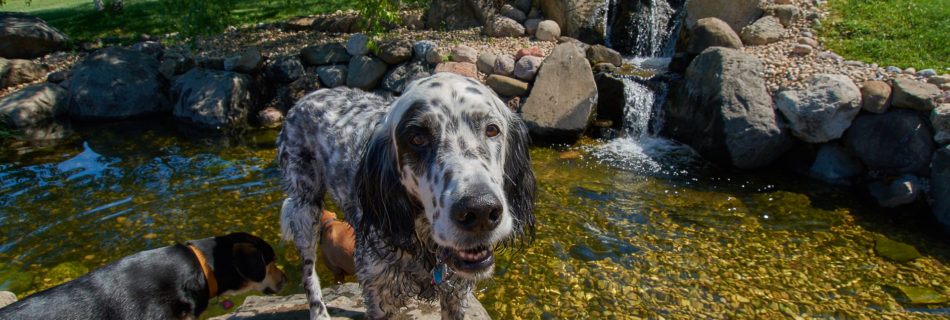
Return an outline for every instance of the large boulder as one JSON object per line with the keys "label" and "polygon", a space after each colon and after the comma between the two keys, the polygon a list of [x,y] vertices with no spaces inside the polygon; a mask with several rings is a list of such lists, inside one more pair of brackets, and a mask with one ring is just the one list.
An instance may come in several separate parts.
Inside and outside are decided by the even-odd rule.
{"label": "large boulder", "polygon": [[690,29],[690,35],[686,51],[691,54],[697,54],[709,47],[716,46],[738,49],[742,47],[742,42],[734,30],[725,22],[715,17],[706,17],[698,20],[693,28]]}
{"label": "large boulder", "polygon": [[382,81],[382,87],[395,93],[402,93],[407,85],[414,80],[426,77],[430,75],[426,62],[422,61],[414,61],[412,62],[404,63],[390,70],[385,76]]}
{"label": "large boulder", "polygon": [[592,65],[596,65],[597,63],[606,62],[610,63],[617,67],[621,67],[623,63],[623,59],[620,53],[615,50],[602,45],[592,45],[586,49],[586,56],[589,61]]}
{"label": "large boulder", "polygon": [[869,112],[879,114],[886,112],[891,103],[890,96],[891,98],[892,88],[887,82],[874,80],[862,83],[861,89],[862,109]]}
{"label": "large boulder", "polygon": [[524,119],[533,135],[542,138],[560,138],[577,139],[584,131],[589,123],[594,117],[597,99],[597,90],[592,71],[586,59],[584,51],[570,43],[562,43],[554,48],[552,52],[544,61],[540,68],[532,90],[522,109]]}
{"label": "large boulder", "polygon": [[850,125],[861,109],[861,92],[849,77],[841,75],[819,74],[811,77],[806,81],[804,88],[791,89],[780,92],[776,97],[776,107],[789,121],[792,133],[801,140],[811,143],[820,143],[839,138]]}
{"label": "large boulder", "polygon": [[462,29],[466,29],[479,26],[485,24],[487,18],[493,15],[498,11],[497,2],[490,0],[444,0],[440,1],[432,1],[425,16],[426,26],[432,29],[445,29],[449,30]]}
{"label": "large boulder", "polygon": [[164,78],[159,71],[159,62],[149,55],[136,51],[119,47],[108,47],[94,52],[81,61],[73,71],[69,87],[69,112],[71,116],[81,120],[110,119],[126,118],[164,111],[168,111],[170,104],[166,92],[167,85]]}
{"label": "large boulder", "polygon": [[320,81],[327,87],[333,88],[345,85],[348,77],[348,67],[345,65],[327,65],[318,67],[316,69]]}
{"label": "large boulder", "polygon": [[392,40],[383,41],[379,45],[379,51],[377,55],[379,58],[388,64],[393,65],[401,63],[410,59],[413,53],[413,44],[411,41],[404,39],[390,39]]}
{"label": "large boulder", "polygon": [[176,102],[173,111],[175,117],[201,127],[230,131],[243,129],[247,123],[247,117],[252,106],[254,97],[249,89],[250,81],[247,76],[234,72],[195,68],[176,79],[171,90]]}
{"label": "large boulder", "polygon": [[539,40],[544,41],[555,41],[559,39],[561,35],[561,31],[559,25],[555,21],[551,20],[544,20],[539,23],[537,28],[534,33],[535,37]]}
{"label": "large boulder", "polygon": [[782,37],[785,31],[784,28],[777,17],[773,16],[765,16],[751,25],[744,27],[740,33],[740,37],[743,43],[747,45],[763,45],[779,41]]}
{"label": "large boulder", "polygon": [[946,227],[950,227],[950,146],[945,146],[937,150],[933,155],[931,167],[931,193],[934,200],[933,211],[938,220],[943,223]]}
{"label": "large boulder", "polygon": [[302,49],[300,53],[301,61],[309,65],[319,65],[343,63],[349,62],[351,57],[347,51],[343,44],[334,42],[332,43],[328,43],[309,46]]}
{"label": "large boulder", "polygon": [[66,90],[56,84],[48,83],[44,83],[26,87],[0,98],[0,119],[3,119],[7,123],[19,128],[29,127],[50,122],[54,118],[59,117],[65,114],[67,110],[66,99]]}
{"label": "large boulder", "polygon": [[763,14],[764,10],[761,6],[761,0],[690,0],[687,6],[686,27],[691,29],[695,26],[699,19],[710,17],[715,17],[727,23],[736,32],[760,18]]}
{"label": "large boulder", "polygon": [[264,64],[264,58],[260,51],[257,47],[252,46],[245,48],[232,56],[225,59],[224,62],[224,71],[232,71],[242,73],[256,73],[260,71]]}
{"label": "large boulder", "polygon": [[941,92],[940,88],[935,85],[910,79],[900,78],[893,79],[893,91],[892,104],[894,107],[925,111],[933,110],[936,106],[938,98]]}
{"label": "large boulder", "polygon": [[281,83],[289,83],[294,81],[301,77],[305,72],[304,68],[297,57],[282,57],[269,61],[265,67],[265,78],[269,80]]}
{"label": "large boulder", "polygon": [[531,81],[533,80],[543,61],[542,57],[532,56],[525,56],[519,59],[514,68],[513,75],[517,78],[524,81]]}
{"label": "large boulder", "polygon": [[32,82],[41,79],[46,76],[49,69],[47,65],[35,62],[31,60],[19,59],[14,59],[8,60],[0,57],[0,88],[4,88]]}
{"label": "large boulder", "polygon": [[791,139],[773,107],[762,75],[764,67],[754,56],[737,50],[720,47],[712,47],[705,50],[692,61],[687,69],[684,81],[674,84],[664,109],[666,124],[664,130],[668,135],[691,146],[707,158],[717,162],[745,169],[765,167],[773,162],[791,147]]}
{"label": "large boulder", "polygon": [[909,174],[905,174],[889,182],[881,181],[874,181],[868,185],[868,191],[878,202],[879,206],[893,208],[901,205],[913,203],[920,195],[922,191],[924,183],[916,176]]}
{"label": "large boulder", "polygon": [[558,25],[562,35],[578,39],[587,43],[603,43],[607,20],[602,18],[608,15],[608,1],[596,0],[539,0],[538,4],[542,11],[544,17],[555,21]]}
{"label": "large boulder", "polygon": [[371,90],[378,86],[380,82],[387,70],[387,64],[380,59],[368,56],[355,56],[350,60],[346,81],[347,86],[358,88],[365,90]]}
{"label": "large boulder", "polygon": [[0,57],[30,59],[63,49],[69,41],[68,37],[62,32],[39,18],[25,13],[9,12],[0,12]]}
{"label": "large boulder", "polygon": [[934,141],[941,146],[950,144],[950,104],[941,104],[930,113],[930,121],[934,131]]}
{"label": "large boulder", "polygon": [[929,127],[917,112],[899,109],[893,109],[883,114],[862,114],[855,118],[850,128],[845,134],[844,143],[852,149],[872,173],[879,175],[888,176],[911,173],[921,176],[929,175],[928,167],[934,147],[932,139],[933,135]]}
{"label": "large boulder", "polygon": [[483,34],[493,37],[515,37],[524,35],[525,33],[524,27],[516,21],[510,18],[502,16],[494,16],[488,20],[483,30]]}
{"label": "large boulder", "polygon": [[840,184],[845,185],[850,184],[851,179],[859,175],[864,172],[864,168],[859,159],[848,149],[836,141],[823,144],[819,147],[814,161],[809,170],[810,177],[832,184]]}

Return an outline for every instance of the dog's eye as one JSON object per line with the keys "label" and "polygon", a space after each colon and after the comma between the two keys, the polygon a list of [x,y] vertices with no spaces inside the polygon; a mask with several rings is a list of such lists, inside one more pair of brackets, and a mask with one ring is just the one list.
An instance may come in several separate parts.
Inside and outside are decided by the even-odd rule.
{"label": "dog's eye", "polygon": [[500,130],[497,125],[491,124],[490,124],[486,127],[485,132],[488,137],[492,137],[497,136],[500,132]]}
{"label": "dog's eye", "polygon": [[411,142],[414,146],[419,147],[424,147],[428,145],[429,141],[428,137],[424,134],[420,133],[416,133],[412,135]]}

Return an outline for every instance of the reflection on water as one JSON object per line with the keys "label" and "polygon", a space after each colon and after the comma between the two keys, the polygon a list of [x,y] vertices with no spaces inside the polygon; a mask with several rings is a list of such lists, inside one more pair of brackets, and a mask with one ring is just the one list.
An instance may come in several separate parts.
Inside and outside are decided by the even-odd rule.
{"label": "reflection on water", "polygon": [[[890,284],[926,287],[947,295],[950,291],[949,251],[945,239],[931,238],[916,230],[919,225],[894,223],[886,217],[913,212],[882,212],[864,205],[850,191],[815,185],[788,174],[759,173],[753,176],[718,173],[677,145],[657,140],[661,148],[612,144],[576,148],[580,157],[560,157],[556,150],[538,147],[532,151],[539,186],[537,238],[532,245],[505,251],[498,261],[495,280],[482,283],[478,297],[495,318],[783,318],[790,317],[873,318],[942,317],[948,313],[946,304],[928,307],[902,304],[881,287]],[[236,138],[197,135],[169,125],[128,124],[76,129],[78,134],[49,147],[4,141],[0,174],[0,287],[24,295],[50,286],[122,256],[180,241],[236,231],[252,232],[275,246],[281,266],[291,279],[289,292],[301,292],[297,256],[291,245],[279,242],[278,211],[283,195],[279,185],[274,145],[277,131],[258,131]],[[926,256],[911,263],[895,263],[879,257],[872,251],[874,237],[880,235],[916,246]],[[326,286],[332,277],[322,265],[317,269]]]}

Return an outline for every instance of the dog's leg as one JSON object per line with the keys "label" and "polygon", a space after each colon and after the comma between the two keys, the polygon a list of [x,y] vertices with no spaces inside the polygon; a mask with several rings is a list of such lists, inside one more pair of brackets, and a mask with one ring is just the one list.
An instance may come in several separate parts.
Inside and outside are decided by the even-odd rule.
{"label": "dog's leg", "polygon": [[330,319],[326,306],[322,300],[322,292],[319,278],[315,271],[316,251],[317,240],[319,236],[319,220],[322,210],[320,203],[310,204],[301,203],[293,198],[287,198],[284,203],[281,216],[282,224],[282,229],[289,229],[283,233],[292,233],[295,247],[302,262],[302,283],[307,293],[310,312],[310,319]]}
{"label": "dog's leg", "polygon": [[440,298],[441,316],[442,320],[461,320],[463,319],[468,306],[465,297],[471,290],[463,290],[465,291],[452,292],[443,294]]}
{"label": "dog's leg", "polygon": [[386,252],[386,249],[380,249],[383,245],[379,243],[378,237],[366,237],[366,239],[377,239],[376,241],[370,240],[364,241],[361,234],[357,234],[354,256],[357,278],[363,291],[363,295],[367,319],[390,319],[397,310],[405,304],[402,295],[392,291],[394,285],[391,275],[399,273],[395,265],[375,254],[381,251]]}

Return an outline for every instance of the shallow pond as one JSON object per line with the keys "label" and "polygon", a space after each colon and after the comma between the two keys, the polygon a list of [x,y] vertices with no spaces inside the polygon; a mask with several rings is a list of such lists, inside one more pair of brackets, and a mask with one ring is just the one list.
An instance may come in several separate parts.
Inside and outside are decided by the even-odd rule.
{"label": "shallow pond", "polygon": [[[532,150],[539,187],[537,237],[532,244],[506,251],[499,259],[494,280],[481,283],[477,296],[495,318],[811,318],[945,318],[950,312],[949,304],[908,304],[893,287],[906,286],[929,289],[943,296],[950,295],[950,249],[946,240],[933,231],[922,207],[887,211],[861,204],[867,200],[846,189],[828,187],[789,173],[734,174],[709,166],[676,146],[651,160],[636,151],[630,155],[631,145],[588,142],[580,147],[539,147]],[[283,198],[273,149],[277,130],[254,131],[238,138],[210,137],[182,130],[169,121],[153,125],[132,122],[77,128],[73,137],[45,145],[6,140],[0,153],[0,287],[23,296],[54,285],[133,252],[233,231],[249,231],[275,245],[282,269],[289,273],[291,287],[283,293],[301,292],[297,256],[289,244],[279,242],[278,209]],[[873,247],[879,236],[914,245],[924,256],[904,264],[878,257]],[[327,286],[332,275],[319,263],[318,272]],[[215,306],[208,314],[225,312]]]}

